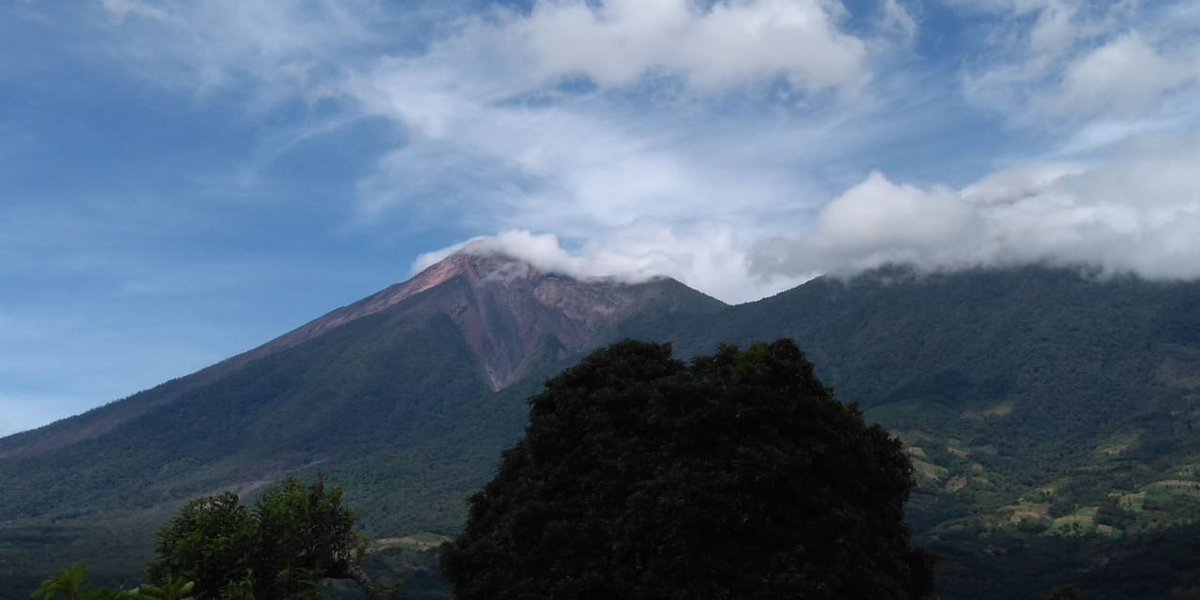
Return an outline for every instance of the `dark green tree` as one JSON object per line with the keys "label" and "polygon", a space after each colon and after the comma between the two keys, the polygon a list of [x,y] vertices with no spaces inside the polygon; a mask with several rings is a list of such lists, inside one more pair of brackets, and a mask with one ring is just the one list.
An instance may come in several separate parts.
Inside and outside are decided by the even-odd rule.
{"label": "dark green tree", "polygon": [[460,600],[739,598],[878,599],[922,598],[932,593],[932,560],[912,546],[902,510],[912,487],[911,467],[898,442],[879,426],[867,426],[857,407],[843,405],[819,382],[803,353],[789,340],[739,350],[731,345],[687,365],[671,358],[671,346],[626,341],[601,350],[547,383],[545,391],[531,400],[531,416],[524,438],[505,454],[498,476],[473,498],[465,533],[444,549],[442,567]]}
{"label": "dark green tree", "polygon": [[186,577],[196,583],[196,593],[203,598],[218,597],[218,591],[231,582],[245,577],[250,569],[250,562],[254,556],[257,528],[248,509],[240,503],[240,497],[231,491],[214,496],[196,499],[186,504],[177,516],[158,532],[156,559],[148,566],[149,579],[161,585],[176,576]]}
{"label": "dark green tree", "polygon": [[252,510],[241,504],[238,496],[231,492],[190,502],[173,521],[160,530],[155,559],[147,570],[151,580],[161,585],[179,577],[195,582],[195,596],[201,600],[221,598],[255,598],[259,600],[323,597],[321,582],[325,579],[355,579],[369,598],[379,598],[378,589],[359,564],[365,554],[365,542],[354,533],[355,513],[342,504],[343,497],[341,488],[327,489],[321,476],[309,487],[293,477],[267,490],[258,500]]}
{"label": "dark green tree", "polygon": [[353,510],[342,505],[343,493],[340,487],[326,489],[323,478],[319,476],[313,485],[306,487],[293,477],[266,491],[257,502],[253,514],[257,527],[256,544],[252,569],[254,573],[271,575],[257,578],[256,598],[279,597],[295,598],[319,592],[317,597],[323,597],[323,592],[315,589],[312,583],[325,579],[355,579],[372,599],[380,594],[375,585],[359,565],[366,552],[365,541],[353,532],[356,518]]}

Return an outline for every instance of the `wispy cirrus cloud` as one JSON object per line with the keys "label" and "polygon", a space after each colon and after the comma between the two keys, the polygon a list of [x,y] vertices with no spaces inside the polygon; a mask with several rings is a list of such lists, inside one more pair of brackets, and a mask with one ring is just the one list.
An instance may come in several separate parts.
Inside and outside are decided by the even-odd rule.
{"label": "wispy cirrus cloud", "polygon": [[[963,41],[959,85],[919,75],[921,57],[909,42],[921,35],[919,20],[899,1],[880,2],[869,14],[853,14],[841,3],[811,0],[725,2],[539,1],[520,8],[501,6],[437,14],[437,33],[413,43],[381,43],[388,37],[371,15],[387,14],[383,6],[364,1],[349,11],[325,2],[277,3],[268,10],[225,7],[208,12],[113,0],[107,6],[121,28],[136,17],[157,34],[197,40],[163,56],[195,64],[179,70],[201,89],[240,81],[325,104],[336,116],[327,124],[374,118],[394,129],[396,141],[358,182],[350,218],[357,232],[397,225],[413,232],[436,223],[470,237],[502,230],[546,232],[588,265],[640,273],[650,266],[733,300],[752,299],[820,272],[906,260],[945,266],[1002,260],[1097,259],[1082,233],[1079,201],[1021,202],[1021,211],[980,207],[968,191],[1054,169],[1056,164],[1088,162],[1091,176],[1146,162],[1121,146],[1133,139],[1194,127],[1194,106],[1184,100],[1196,84],[1194,28],[1170,24],[1183,2],[1151,10],[1129,2],[1089,3],[1073,0],[943,1],[971,21],[980,41]],[[916,139],[938,151],[939,113],[959,95],[982,114],[995,114],[1017,129],[992,151],[995,174],[977,172],[975,185],[893,181],[886,170],[906,167],[873,154],[873,147]],[[1047,235],[1044,245],[1026,238],[1022,249],[982,247],[1010,237],[1003,223],[1031,212],[1047,223],[1072,223],[1077,236],[1051,226],[1023,228],[1027,235]],[[1138,214],[1142,192],[1128,189],[1125,197],[1106,201]],[[711,260],[691,259],[710,247],[735,257],[715,271]],[[1015,199],[1041,198],[1045,189],[1012,190]],[[273,36],[261,42],[255,32],[274,23]],[[1185,214],[1188,197],[1170,197]],[[214,44],[225,49],[211,55],[199,50]],[[237,19],[238,27],[221,27],[219,19]],[[1093,204],[1088,215],[1108,214]],[[151,35],[150,48],[166,43]]]}
{"label": "wispy cirrus cloud", "polygon": [[[913,24],[899,6],[889,2],[873,22],[873,37],[856,37],[839,29],[849,15],[832,2],[771,2],[717,3],[707,9],[690,2],[537,3],[527,12],[507,11],[467,20],[461,29],[417,55],[390,58],[350,76],[345,91],[364,111],[396,123],[406,134],[405,144],[388,154],[361,187],[363,217],[384,220],[388,214],[420,214],[464,224],[472,233],[514,228],[558,233],[573,250],[589,253],[588,264],[655,266],[690,283],[725,281],[709,291],[737,301],[779,289],[781,282],[748,282],[744,250],[752,240],[793,223],[820,205],[822,181],[812,172],[858,152],[869,129],[881,140],[897,130],[873,116],[878,96],[863,87],[874,78],[875,53],[897,48],[894,33]],[[724,248],[735,258],[718,274],[705,273],[712,261],[691,260],[684,248]]]}
{"label": "wispy cirrus cloud", "polygon": [[[692,88],[701,92],[727,89],[738,84],[755,84],[766,78],[782,77],[796,90],[857,89],[869,77],[870,67],[865,40],[843,32],[839,26],[848,16],[839,4],[812,0],[759,0],[752,2],[718,2],[706,6],[687,0],[643,2],[636,0],[610,0],[592,4],[580,2],[537,2],[528,13],[509,13],[490,23],[481,23],[464,32],[465,37],[482,40],[516,64],[528,65],[528,82],[536,85],[566,77],[581,76],[603,87],[630,86],[650,77],[679,75]],[[899,19],[900,7],[889,3],[890,14]]]}
{"label": "wispy cirrus cloud", "polygon": [[101,0],[104,17],[91,23],[97,34],[110,37],[104,47],[116,61],[156,85],[199,94],[248,92],[262,102],[277,102],[315,93],[323,80],[340,68],[337,64],[354,59],[366,50],[384,48],[385,41],[369,23],[382,15],[377,3],[354,0],[348,2],[316,1],[239,2],[231,0],[191,3],[170,3],[147,0]]}
{"label": "wispy cirrus cloud", "polygon": [[977,51],[992,53],[973,60],[963,75],[964,93],[980,107],[998,112],[1019,126],[1041,128],[1071,128],[1085,126],[1095,120],[1128,120],[1165,111],[1177,96],[1193,95],[1200,80],[1200,64],[1195,57],[1200,46],[1200,29],[1179,18],[1178,12],[1186,9],[1186,2],[1164,2],[1144,6],[1136,2],[1085,2],[1078,0],[1003,0],[974,3],[943,0],[966,12],[990,12],[1000,18],[977,26],[983,42]]}

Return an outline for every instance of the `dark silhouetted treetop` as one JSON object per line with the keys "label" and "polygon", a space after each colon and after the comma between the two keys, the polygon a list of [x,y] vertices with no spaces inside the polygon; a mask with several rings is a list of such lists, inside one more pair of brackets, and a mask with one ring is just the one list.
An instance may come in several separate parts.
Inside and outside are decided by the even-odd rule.
{"label": "dark silhouetted treetop", "polygon": [[902,510],[912,487],[911,465],[898,442],[879,426],[866,426],[858,407],[842,405],[814,375],[813,368],[793,342],[782,340],[741,351],[731,345],[687,365],[672,358],[671,346],[626,341],[598,351],[547,383],[545,391],[531,400],[531,417],[524,438],[505,454],[497,477],[471,499],[470,517],[463,535],[445,549],[443,571],[462,600],[738,598],[883,599],[920,598],[932,593],[932,560],[912,546]]}

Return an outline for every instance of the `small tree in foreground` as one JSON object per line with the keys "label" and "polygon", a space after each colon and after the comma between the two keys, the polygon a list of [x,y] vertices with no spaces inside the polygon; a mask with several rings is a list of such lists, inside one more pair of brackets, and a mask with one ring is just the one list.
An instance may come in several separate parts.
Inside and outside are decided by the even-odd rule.
{"label": "small tree in foreground", "polygon": [[879,426],[867,426],[857,407],[842,405],[815,377],[812,366],[792,341],[784,340],[740,350],[726,345],[714,356],[695,359],[689,366],[671,358],[671,346],[625,341],[597,352],[549,382],[545,391],[531,400],[531,417],[524,438],[507,452],[497,477],[472,499],[466,532],[444,550],[442,569],[461,600],[568,598],[660,599],[711,598],[907,599],[928,596],[932,590],[931,558],[912,546],[902,510],[913,484],[910,465],[898,442]]}
{"label": "small tree in foreground", "polygon": [[[87,579],[88,569],[86,565],[80,564],[71,567],[43,581],[40,587],[31,594],[31,599],[54,600],[61,598],[65,600],[156,600],[162,598],[169,600],[193,600],[192,598],[180,595],[167,598],[165,596],[152,594],[155,588],[112,591],[101,588],[84,588]],[[188,589],[191,584],[187,582],[180,582],[180,585]]]}
{"label": "small tree in foreground", "polygon": [[84,587],[87,578],[88,566],[80,564],[71,567],[58,574],[43,581],[40,587],[32,593],[31,598],[35,599],[52,600],[62,597],[68,600],[83,600],[84,598],[98,596],[99,592],[92,590],[85,592]]}
{"label": "small tree in foreground", "polygon": [[189,502],[179,515],[159,531],[155,558],[147,572],[155,583],[170,583],[176,576],[195,582],[195,594],[199,599],[235,598],[276,599],[323,598],[322,579],[355,579],[369,598],[379,598],[379,590],[359,565],[365,553],[365,545],[354,532],[355,515],[352,509],[342,505],[342,491],[338,486],[328,490],[319,475],[316,482],[307,487],[294,477],[267,490],[251,510],[241,504],[237,495],[231,492]]}

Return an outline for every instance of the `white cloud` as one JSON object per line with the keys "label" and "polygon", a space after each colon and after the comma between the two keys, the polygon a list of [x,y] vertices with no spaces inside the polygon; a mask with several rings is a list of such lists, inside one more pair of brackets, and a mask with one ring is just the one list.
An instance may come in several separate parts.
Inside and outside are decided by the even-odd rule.
{"label": "white cloud", "polygon": [[573,76],[585,76],[601,86],[628,86],[654,75],[681,75],[697,90],[715,90],[783,75],[794,88],[810,91],[859,87],[868,75],[867,53],[863,41],[840,31],[838,25],[843,16],[839,4],[817,0],[724,0],[705,8],[691,0],[602,0],[598,2],[540,0],[529,14],[504,18],[491,33],[499,51],[530,67],[534,80],[547,81]]}
{"label": "white cloud", "polygon": [[[921,118],[881,121],[875,118],[887,101],[856,96],[897,34],[911,40],[917,25],[899,3],[889,0],[855,23],[840,2],[825,0],[674,0],[538,1],[527,12],[503,9],[440,23],[423,44],[378,45],[384,30],[370,20],[380,7],[368,0],[358,0],[347,9],[334,2],[213,3],[193,5],[111,0],[120,57],[158,83],[202,92],[215,90],[266,98],[329,98],[352,118],[369,117],[395,124],[403,140],[380,158],[373,173],[358,182],[357,232],[392,225],[417,229],[446,224],[468,235],[511,229],[554,232],[588,261],[587,271],[659,272],[680,277],[726,299],[740,300],[782,284],[748,280],[745,249],[761,235],[789,230],[822,196],[806,168],[837,163],[869,138],[874,142],[921,125]],[[730,111],[726,102],[749,102],[752,112]],[[582,78],[595,85],[575,88]]]}
{"label": "white cloud", "polygon": [[1076,41],[1081,34],[1076,24],[1077,12],[1076,8],[1069,4],[1061,2],[1051,2],[1041,9],[1029,35],[1030,47],[1035,54],[1044,57],[1051,57],[1056,56],[1069,49]]}
{"label": "white cloud", "polygon": [[[917,247],[939,247],[953,242],[955,237],[965,226],[968,214],[949,188],[920,189],[912,186],[898,186],[889,181],[880,172],[873,172],[866,181],[856,186],[826,206],[818,217],[812,239],[820,246],[834,252],[869,252],[879,247],[901,245]],[[896,227],[897,222],[912,225],[902,228]]]}
{"label": "white cloud", "polygon": [[966,187],[961,192],[962,198],[971,204],[980,206],[1005,205],[1044,193],[1054,184],[1065,177],[1081,174],[1087,172],[1087,167],[1081,164],[1063,162],[1034,164],[993,173]]}
{"label": "white cloud", "polygon": [[202,2],[168,3],[143,0],[102,0],[102,6],[113,22],[108,31],[110,39],[104,50],[113,53],[113,58],[158,85],[203,94],[222,92],[251,93],[259,105],[270,105],[298,96],[317,94],[323,79],[336,61],[352,59],[359,49],[382,43],[377,33],[367,25],[377,9],[370,0],[301,2],[292,0],[253,2],[237,0],[213,0]]}
{"label": "white cloud", "polygon": [[825,207],[813,231],[803,237],[775,238],[761,244],[753,255],[754,273],[797,275],[817,270],[847,273],[891,262],[909,262],[926,269],[952,269],[970,266],[1003,266],[1032,263],[1093,266],[1108,272],[1130,272],[1153,278],[1190,279],[1200,277],[1200,189],[1196,185],[1196,173],[1200,173],[1200,137],[1144,139],[1100,164],[1041,164],[994,174],[960,191],[897,185],[876,173]]}
{"label": "white cloud", "polygon": [[456,252],[502,254],[523,260],[541,271],[557,273],[583,279],[612,278],[628,283],[639,283],[658,276],[669,276],[726,302],[735,303],[753,300],[784,290],[809,279],[812,275],[752,275],[747,254],[739,243],[732,227],[724,224],[710,223],[685,231],[679,231],[671,225],[647,221],[608,231],[577,248],[567,249],[556,234],[537,234],[521,229],[504,231],[494,236],[482,236],[432,252],[422,254],[414,261],[412,270],[414,274]]}
{"label": "white cloud", "polygon": [[[814,109],[809,114],[762,117],[746,115],[735,120],[700,105],[673,116],[654,106],[646,114],[605,98],[567,97],[548,104],[506,101],[517,93],[503,77],[478,73],[457,41],[418,58],[392,60],[349,80],[346,90],[367,112],[400,124],[408,134],[407,144],[382,158],[375,173],[360,185],[362,217],[368,221],[386,220],[387,215],[400,212],[421,214],[423,220],[450,219],[472,231],[512,228],[552,231],[573,239],[591,235],[595,230],[625,226],[641,218],[683,224],[702,216],[752,230],[763,213],[785,211],[802,204],[807,185],[794,160],[831,161],[860,139],[841,125],[837,112]],[[882,125],[871,129],[885,136],[891,131]]]}
{"label": "white cloud", "polygon": [[1130,114],[1151,104],[1164,93],[1184,83],[1191,76],[1184,65],[1174,63],[1163,57],[1138,34],[1134,32],[1122,36],[1081,57],[1066,69],[1061,95],[1058,100],[1061,111],[1115,112],[1119,114]]}
{"label": "white cloud", "polygon": [[[217,0],[195,3],[168,3],[145,0],[99,0],[111,20],[109,49],[123,62],[160,84],[207,93],[247,82],[270,101],[292,94],[321,98],[340,96],[343,74],[377,62],[385,54],[465,61],[480,73],[492,72],[509,93],[545,91],[565,79],[584,77],[602,87],[628,87],[664,77],[679,77],[698,93],[723,92],[741,85],[783,80],[799,93],[833,90],[853,94],[871,78],[868,39],[846,33],[843,26],[848,14],[839,2],[826,0],[719,0],[706,7],[692,0],[537,0],[527,12],[496,7],[484,15],[463,15],[452,1],[438,11],[419,3],[406,9],[405,21],[389,17],[389,8],[374,0],[262,1]],[[888,0],[882,10],[884,27],[915,34],[915,23],[894,0]],[[436,48],[422,55],[424,36]],[[451,73],[463,64],[443,63]],[[441,22],[421,23],[426,16]]]}
{"label": "white cloud", "polygon": [[[690,0],[537,2],[528,13],[509,11],[464,20],[460,28],[419,54],[388,59],[350,74],[340,89],[365,112],[401,124],[408,142],[381,160],[375,173],[360,184],[362,220],[375,222],[398,210],[452,217],[471,232],[520,227],[578,238],[597,228],[624,226],[640,218],[676,223],[701,215],[747,227],[753,216],[799,203],[806,184],[791,159],[804,156],[823,163],[862,139],[843,128],[845,114],[861,109],[850,98],[871,75],[868,48],[883,49],[840,31],[846,14],[839,3],[814,0],[752,0],[717,2],[706,8]],[[776,91],[784,115],[725,115],[704,95],[735,90]],[[911,30],[915,25],[900,6],[890,3],[882,18],[888,26]],[[560,83],[586,78],[601,87],[582,93],[560,89]],[[790,82],[787,91],[771,87],[781,79]],[[835,97],[807,92],[844,91]],[[777,147],[779,156],[764,156]]]}
{"label": "white cloud", "polygon": [[131,15],[162,21],[167,19],[167,13],[162,10],[146,4],[137,0],[102,0],[102,5],[106,11],[113,16],[116,20],[120,22]]}
{"label": "white cloud", "polygon": [[908,11],[896,0],[884,0],[882,6],[883,13],[882,20],[883,29],[900,34],[904,41],[911,41],[917,37],[920,29],[916,21]]}
{"label": "white cloud", "polygon": [[441,249],[421,254],[413,261],[412,274],[417,273],[455,253],[482,254],[487,255],[496,254],[509,256],[524,261],[542,272],[566,275],[584,279],[606,276],[628,278],[630,282],[644,281],[655,275],[651,273],[636,274],[619,272],[596,274],[589,269],[584,259],[571,255],[563,249],[557,236],[551,233],[535,234],[527,230],[508,230],[493,236],[481,236]]}
{"label": "white cloud", "polygon": [[[357,215],[363,227],[447,225],[464,236],[506,231],[471,244],[509,248],[532,261],[582,276],[667,274],[731,302],[754,298],[822,271],[861,269],[892,261],[910,261],[936,268],[1029,261],[1089,261],[1157,276],[1189,273],[1187,236],[1194,210],[1192,163],[1174,172],[1163,142],[1117,155],[1112,149],[1159,132],[1195,129],[1196,29],[1165,27],[1133,2],[1091,3],[1074,0],[943,1],[990,14],[980,53],[962,79],[969,99],[1025,127],[1042,128],[1059,138],[1059,149],[964,188],[897,183],[876,172],[839,195],[824,190],[872,167],[872,147],[925,135],[935,125],[917,107],[940,119],[938,97],[901,76],[863,88],[900,39],[918,36],[917,23],[897,0],[886,0],[851,33],[849,11],[832,0],[641,0],[539,0],[529,10],[496,9],[485,15],[464,16],[432,34],[425,45],[378,48],[381,30],[355,12],[378,8],[365,0],[350,10],[333,3],[222,3],[203,8],[108,0],[121,25],[152,40],[135,48],[167,49],[136,64],[179,65],[179,75],[218,83],[257,77],[261,86],[291,97],[334,98],[351,119],[366,116],[392,123],[404,136],[358,184]],[[139,10],[169,6],[166,16]],[[1195,151],[1189,140],[1174,151]]]}
{"label": "white cloud", "polygon": [[954,256],[954,249],[970,243],[979,226],[977,213],[951,189],[942,187],[924,189],[909,185],[897,185],[878,172],[874,172],[863,182],[855,186],[825,206],[818,217],[812,231],[802,238],[773,238],[760,245],[755,257],[756,272],[801,275],[813,272],[859,270],[891,263],[942,264],[960,259]]}
{"label": "white cloud", "polygon": [[1150,6],[1133,1],[1089,2],[1078,0],[1002,0],[974,3],[943,0],[963,10],[992,12],[1004,18],[988,20],[975,38],[982,41],[962,74],[964,94],[976,106],[997,112],[1018,126],[1059,131],[1087,127],[1096,121],[1142,120],[1164,114],[1175,95],[1194,94],[1200,75],[1195,57],[1200,54],[1200,29],[1178,26],[1173,15],[1189,2],[1172,0]]}

